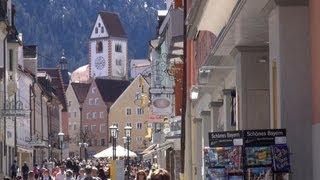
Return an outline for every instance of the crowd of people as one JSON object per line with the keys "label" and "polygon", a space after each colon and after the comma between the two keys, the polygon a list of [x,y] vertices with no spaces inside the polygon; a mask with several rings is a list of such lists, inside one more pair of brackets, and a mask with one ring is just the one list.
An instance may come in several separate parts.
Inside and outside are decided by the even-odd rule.
{"label": "crowd of people", "polygon": [[[83,160],[81,161],[76,158],[69,158],[64,161],[60,162],[55,160],[51,161],[46,160],[40,165],[36,164],[31,169],[25,162],[20,169],[15,161],[11,167],[11,179],[36,180],[110,180],[110,165],[108,160],[93,159],[87,161]],[[126,175],[125,180],[170,180],[170,175],[166,170],[158,168],[156,165],[152,165],[149,163],[140,163],[136,161],[130,161],[130,173],[125,173]]]}

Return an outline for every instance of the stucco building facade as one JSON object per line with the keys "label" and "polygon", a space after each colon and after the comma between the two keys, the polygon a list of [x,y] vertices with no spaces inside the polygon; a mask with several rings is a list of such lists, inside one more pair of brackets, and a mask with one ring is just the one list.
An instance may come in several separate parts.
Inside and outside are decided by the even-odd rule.
{"label": "stucco building facade", "polygon": [[139,74],[124,91],[119,97],[112,105],[110,108],[109,117],[109,124],[110,126],[114,124],[118,126],[119,133],[118,144],[125,147],[123,139],[124,135],[125,137],[124,128],[126,126],[132,126],[131,136],[132,136],[130,144],[130,150],[140,153],[146,148],[148,140],[145,137],[147,133],[147,128],[149,121],[149,107],[141,107],[136,103],[135,103],[137,92],[141,92],[141,88],[143,88],[145,92],[149,96],[148,90],[150,86],[144,78]]}

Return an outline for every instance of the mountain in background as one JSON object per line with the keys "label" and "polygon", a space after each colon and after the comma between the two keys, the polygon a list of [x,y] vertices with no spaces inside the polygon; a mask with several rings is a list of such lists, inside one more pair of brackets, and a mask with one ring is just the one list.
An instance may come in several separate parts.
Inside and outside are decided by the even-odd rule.
{"label": "mountain in background", "polygon": [[39,55],[39,67],[53,67],[57,65],[58,60],[61,56],[63,49],[69,61],[69,69],[71,71],[80,66],[88,63],[88,42],[91,31],[97,16],[100,11],[105,10],[118,13],[128,37],[129,49],[129,59],[134,58],[146,58],[148,49],[148,41],[155,37],[157,25],[157,10],[165,9],[165,5],[164,0],[13,0],[17,10],[16,23],[17,28],[23,35],[24,44],[37,44]]}

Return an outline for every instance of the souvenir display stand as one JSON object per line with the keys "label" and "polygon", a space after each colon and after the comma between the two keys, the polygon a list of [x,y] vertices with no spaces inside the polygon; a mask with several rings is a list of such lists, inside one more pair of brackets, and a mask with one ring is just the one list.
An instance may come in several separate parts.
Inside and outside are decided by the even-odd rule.
{"label": "souvenir display stand", "polygon": [[251,130],[241,131],[215,132],[209,133],[209,147],[204,149],[204,155],[205,177],[206,180],[253,180],[284,180],[289,178],[290,168],[290,164],[289,157],[290,155],[288,146],[286,144],[286,129],[271,129],[269,130]]}
{"label": "souvenir display stand", "polygon": [[231,179],[236,180],[240,180],[244,179],[243,162],[243,138],[242,140],[243,135],[241,131],[236,131],[232,132],[218,132],[210,133],[210,148],[205,148],[204,151],[205,175],[205,180],[226,180]]}

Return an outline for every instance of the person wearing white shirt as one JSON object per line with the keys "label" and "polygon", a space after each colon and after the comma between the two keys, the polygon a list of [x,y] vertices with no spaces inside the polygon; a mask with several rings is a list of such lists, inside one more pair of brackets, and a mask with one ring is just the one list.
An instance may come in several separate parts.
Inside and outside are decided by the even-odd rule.
{"label": "person wearing white shirt", "polygon": [[57,174],[55,178],[55,180],[65,180],[66,178],[66,176],[65,167],[66,169],[65,165],[61,165],[60,168],[60,170]]}

